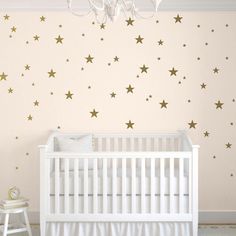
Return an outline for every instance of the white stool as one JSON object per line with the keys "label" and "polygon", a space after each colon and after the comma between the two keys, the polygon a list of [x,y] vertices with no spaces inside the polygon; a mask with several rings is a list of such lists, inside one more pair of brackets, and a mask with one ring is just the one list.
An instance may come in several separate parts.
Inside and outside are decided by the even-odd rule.
{"label": "white stool", "polygon": [[[27,212],[27,207],[21,207],[23,208],[18,208],[3,210],[5,209],[0,209],[0,213],[3,214],[5,214],[5,218],[4,225],[0,227],[0,230],[3,234],[3,236],[6,236],[10,234],[22,232],[28,232],[28,236],[32,236],[31,228],[29,222]],[[9,218],[10,214],[20,214],[18,213],[23,213],[25,221],[25,224],[9,224]]]}

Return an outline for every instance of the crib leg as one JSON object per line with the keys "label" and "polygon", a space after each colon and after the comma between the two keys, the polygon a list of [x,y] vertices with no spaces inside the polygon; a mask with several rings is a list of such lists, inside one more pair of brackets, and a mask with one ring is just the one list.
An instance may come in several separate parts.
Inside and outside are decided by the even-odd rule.
{"label": "crib leg", "polygon": [[41,218],[40,223],[40,236],[46,236],[46,224],[45,220],[42,220]]}

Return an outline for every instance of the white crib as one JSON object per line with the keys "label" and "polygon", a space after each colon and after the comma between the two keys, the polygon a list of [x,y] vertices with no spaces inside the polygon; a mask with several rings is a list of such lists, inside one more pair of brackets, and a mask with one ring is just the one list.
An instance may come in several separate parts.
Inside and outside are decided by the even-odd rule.
{"label": "white crib", "polygon": [[49,138],[47,144],[40,146],[40,214],[41,236],[46,236],[46,224],[54,222],[62,223],[67,222],[104,222],[134,222],[138,223],[143,222],[172,222],[177,223],[186,222],[190,224],[191,230],[190,235],[197,236],[198,226],[198,145],[192,145],[190,140],[184,132],[180,132],[168,134],[92,134],[93,150],[89,152],[62,152],[58,150],[56,138],[61,137],[74,139],[82,134],[74,134],[55,132]]}

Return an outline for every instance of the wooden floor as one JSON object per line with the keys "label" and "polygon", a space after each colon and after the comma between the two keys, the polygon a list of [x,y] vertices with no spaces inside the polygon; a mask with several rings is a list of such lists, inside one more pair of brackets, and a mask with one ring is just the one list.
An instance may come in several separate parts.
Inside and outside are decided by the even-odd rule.
{"label": "wooden floor", "polygon": [[[236,236],[236,225],[228,225],[222,226],[212,225],[208,225],[206,226],[200,226],[199,229],[199,236]],[[38,225],[34,225],[32,226],[33,236],[39,236],[39,227]],[[15,234],[13,235],[21,236],[25,236],[28,234],[23,234],[23,233],[21,234]]]}

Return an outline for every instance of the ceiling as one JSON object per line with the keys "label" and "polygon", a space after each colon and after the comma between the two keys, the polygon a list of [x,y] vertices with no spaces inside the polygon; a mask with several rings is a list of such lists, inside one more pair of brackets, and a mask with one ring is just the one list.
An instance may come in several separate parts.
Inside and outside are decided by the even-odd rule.
{"label": "ceiling", "polygon": [[[180,11],[204,10],[223,11],[236,11],[236,0],[163,0],[160,5],[159,10]],[[65,10],[67,7],[67,0],[0,0],[0,10],[4,11],[9,10]],[[150,0],[134,0],[137,4],[138,9],[145,11],[151,10]],[[88,0],[73,0],[73,8],[80,9],[88,9]]]}

